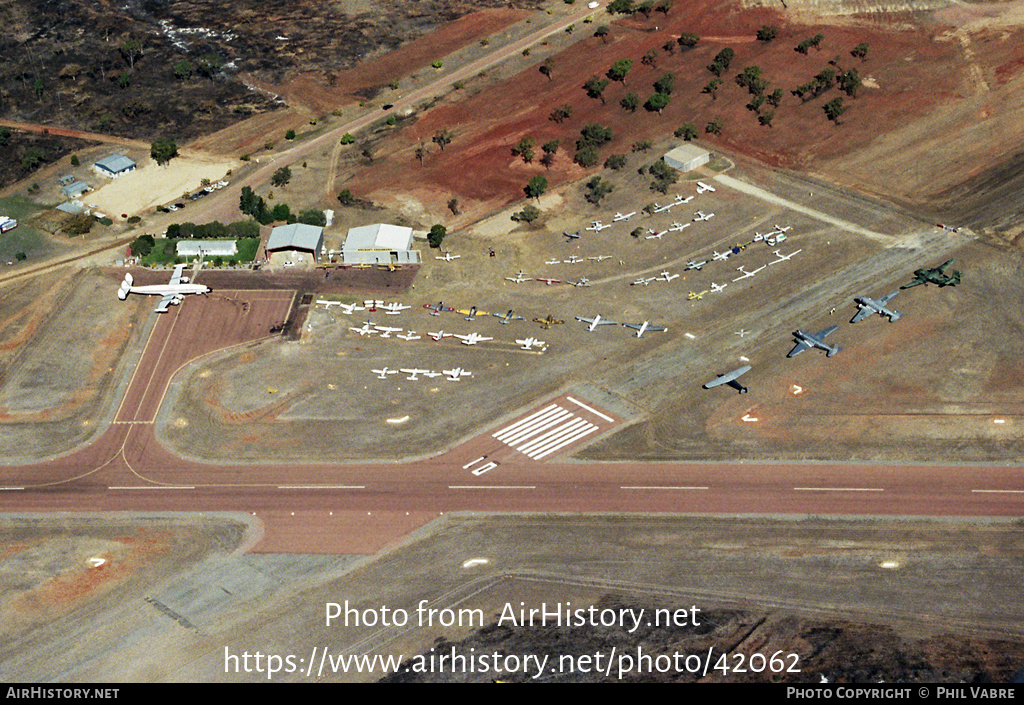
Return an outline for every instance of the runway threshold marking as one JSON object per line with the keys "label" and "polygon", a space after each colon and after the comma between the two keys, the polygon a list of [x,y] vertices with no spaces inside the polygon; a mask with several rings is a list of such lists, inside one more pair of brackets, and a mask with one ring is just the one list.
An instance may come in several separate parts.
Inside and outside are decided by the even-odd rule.
{"label": "runway threshold marking", "polygon": [[573,403],[602,418],[610,422],[614,422],[614,419],[586,405],[571,397],[567,396],[566,398],[569,402]]}
{"label": "runway threshold marking", "polygon": [[[555,402],[493,433],[492,437],[534,460],[540,460],[602,429],[601,425],[592,422],[574,413],[560,404]],[[565,397],[568,401],[601,419],[614,423],[615,419],[571,397]]]}

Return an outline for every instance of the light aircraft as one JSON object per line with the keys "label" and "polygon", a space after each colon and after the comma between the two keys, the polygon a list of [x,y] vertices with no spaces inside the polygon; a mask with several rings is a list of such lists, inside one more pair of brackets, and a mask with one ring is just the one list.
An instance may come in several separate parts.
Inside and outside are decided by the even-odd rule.
{"label": "light aircraft", "polygon": [[765,236],[759,232],[755,232],[755,234],[751,242],[760,242],[764,240]]}
{"label": "light aircraft", "polygon": [[743,275],[733,280],[733,282],[739,281],[746,278],[752,277],[758,272],[766,268],[767,265],[761,265],[763,266],[748,273],[742,265],[736,269],[741,272]]}
{"label": "light aircraft", "polygon": [[859,309],[851,321],[852,324],[860,321],[874,313],[884,316],[888,316],[890,322],[894,322],[903,315],[900,311],[893,309],[889,309],[884,305],[899,293],[898,290],[877,299],[873,299],[868,297],[856,297],[855,301],[858,305]]}
{"label": "light aircraft", "polygon": [[545,264],[550,265],[558,264],[562,263],[562,260],[555,258],[553,258],[546,261]]}
{"label": "light aircraft", "polygon": [[582,259],[575,255],[571,255],[568,259],[562,261],[562,263],[576,264],[582,261]]}
{"label": "light aircraft", "polygon": [[656,203],[654,204],[653,213],[658,213],[667,212],[674,206],[679,204],[679,202],[673,202],[666,205],[661,206]]}
{"label": "light aircraft", "polygon": [[352,315],[356,311],[362,311],[366,308],[357,304],[352,304],[338,303],[344,314],[348,315]]}
{"label": "light aircraft", "polygon": [[802,251],[802,248],[787,255],[782,255],[779,250],[775,250],[774,253],[778,259],[768,263],[770,265],[789,260],[796,254]]}
{"label": "light aircraft", "polygon": [[400,368],[400,371],[409,375],[406,379],[409,380],[414,381],[418,379],[418,375],[422,374],[426,374],[431,371],[429,370],[417,368]]}
{"label": "light aircraft", "polygon": [[450,312],[455,310],[449,307],[443,306],[443,302],[438,302],[436,305],[424,304],[424,308],[430,309],[430,315],[435,316],[439,316],[443,312]]}
{"label": "light aircraft", "polygon": [[443,338],[453,337],[454,334],[449,333],[445,333],[442,329],[437,332],[428,332],[428,336],[435,341],[439,341]]}
{"label": "light aircraft", "polygon": [[683,224],[681,223],[675,222],[669,227],[668,232],[678,232],[688,227],[690,227],[691,223],[687,223]]}
{"label": "light aircraft", "polygon": [[588,331],[592,332],[600,325],[618,325],[618,323],[613,321],[602,319],[601,315],[597,314],[594,318],[589,318],[576,316],[576,320],[589,323]]}
{"label": "light aircraft", "polygon": [[671,204],[673,205],[684,204],[689,202],[695,197],[690,196],[683,198],[681,194],[677,194],[675,198],[675,203]]}
{"label": "light aircraft", "polygon": [[545,318],[536,318],[532,321],[540,323],[542,328],[547,329],[554,325],[562,324],[565,322],[555,318],[550,314]]}
{"label": "light aircraft", "polygon": [[533,278],[525,277],[524,273],[521,269],[518,274],[514,277],[505,277],[506,280],[511,281],[515,283],[521,283],[532,280]]}
{"label": "light aircraft", "polygon": [[733,333],[741,338],[745,337],[745,335],[750,334],[750,331],[749,331],[742,329],[739,331],[737,331]]}
{"label": "light aircraft", "polygon": [[381,326],[374,326],[375,329],[380,332],[380,338],[390,338],[392,333],[396,333],[401,331],[404,329],[395,327]]}
{"label": "light aircraft", "polygon": [[713,254],[712,261],[723,261],[727,259],[732,255],[731,251],[727,251],[723,253],[719,253],[716,249]]}
{"label": "light aircraft", "polygon": [[686,298],[689,300],[699,300],[707,293],[709,293],[709,290],[705,290],[700,292],[690,291]]}
{"label": "light aircraft", "polygon": [[397,374],[399,370],[393,370],[386,367],[380,369],[373,369],[372,372],[377,375],[378,379],[386,379],[386,376],[389,375]]}
{"label": "light aircraft", "polygon": [[350,330],[357,332],[361,337],[367,335],[371,335],[377,332],[374,328],[373,324],[368,320],[362,327],[358,328],[354,327],[350,327]]}
{"label": "light aircraft", "polygon": [[388,263],[384,264],[379,264],[377,269],[386,270],[392,272],[402,268],[403,266],[392,263]]}
{"label": "light aircraft", "polygon": [[716,293],[720,292],[726,288],[728,284],[723,284],[719,285],[713,282],[712,283],[710,291],[712,293]]}
{"label": "light aircraft", "polygon": [[740,384],[737,380],[739,377],[749,371],[752,368],[748,365],[724,374],[717,377],[703,386],[707,390],[725,384],[737,389],[739,393],[744,393],[748,392],[748,388]]}
{"label": "light aircraft", "polygon": [[396,302],[386,304],[381,307],[387,314],[391,315],[395,315],[400,314],[401,311],[412,307]]}
{"label": "light aircraft", "polygon": [[637,213],[634,211],[626,214],[621,213],[617,211],[613,218],[613,222],[626,221]]}
{"label": "light aircraft", "polygon": [[558,283],[562,283],[562,280],[553,279],[549,278],[537,278],[536,281],[543,282],[547,285]]}
{"label": "light aircraft", "polygon": [[531,350],[535,346],[544,346],[545,342],[532,337],[528,337],[525,339],[518,339],[514,342],[519,345],[525,350]]}
{"label": "light aircraft", "polygon": [[417,340],[421,339],[421,336],[414,333],[416,332],[411,330],[404,334],[400,334],[395,337],[408,341]]}
{"label": "light aircraft", "polygon": [[463,345],[474,345],[480,342],[493,340],[493,338],[482,336],[474,332],[467,335],[461,335],[455,334],[454,337],[459,338]]}
{"label": "light aircraft", "polygon": [[151,295],[158,295],[162,297],[153,310],[160,313],[167,312],[169,305],[178,305],[187,294],[208,294],[211,290],[208,286],[200,284],[190,283],[188,278],[181,275],[187,265],[179,264],[174,267],[173,272],[167,285],[155,285],[133,286],[133,276],[127,272],[118,290],[118,298],[122,300],[126,299],[129,293]]}
{"label": "light aircraft", "polygon": [[423,371],[424,376],[431,378],[438,377],[444,373],[436,371],[429,370],[424,372]]}
{"label": "light aircraft", "polygon": [[612,256],[604,255],[602,256],[592,256],[587,258],[588,260],[593,261],[600,262],[606,259],[612,258],[610,257]]}
{"label": "light aircraft", "polygon": [[775,232],[778,233],[785,233],[792,229],[792,226],[782,227],[776,224],[775,226],[774,224]]}
{"label": "light aircraft", "polygon": [[354,265],[353,266],[354,268],[362,270],[371,268],[371,266],[373,266],[368,263],[362,263]]}
{"label": "light aircraft", "polygon": [[592,225],[585,229],[588,231],[599,232],[604,229],[612,227],[611,223],[606,225],[599,221],[594,221]]}
{"label": "light aircraft", "polygon": [[671,274],[667,271],[660,272],[660,275],[656,278],[661,281],[670,282],[674,279],[679,277],[681,275],[675,274]]}
{"label": "light aircraft", "polygon": [[714,188],[698,180],[697,185],[697,193],[701,194],[705,192],[715,192]]}
{"label": "light aircraft", "polygon": [[821,348],[827,352],[827,357],[833,357],[841,348],[837,346],[827,344],[823,339],[839,328],[836,324],[814,334],[810,334],[798,329],[793,334],[799,342],[797,344],[786,357],[792,357],[804,351],[813,347]]}
{"label": "light aircraft", "polygon": [[623,326],[636,330],[635,337],[640,338],[643,334],[643,333],[648,331],[659,332],[667,330],[665,327],[650,325],[648,321],[644,321],[642,324],[624,323]]}
{"label": "light aircraft", "polygon": [[340,302],[320,299],[315,302],[319,305],[323,305],[329,309],[333,305],[340,305]]}
{"label": "light aircraft", "polygon": [[578,281],[574,282],[569,282],[575,287],[590,287],[589,279],[585,278],[586,277],[581,277]]}
{"label": "light aircraft", "polygon": [[631,286],[635,286],[640,285],[646,286],[657,279],[655,277],[647,278],[642,277],[630,283]]}
{"label": "light aircraft", "polygon": [[521,316],[516,314],[515,315],[513,310],[509,309],[505,314],[499,314],[495,313],[490,315],[499,318],[499,323],[506,324],[525,319]]}
{"label": "light aircraft", "polygon": [[566,231],[563,231],[563,236],[567,238],[567,241],[571,241],[571,240],[580,238],[580,230],[573,233],[570,233]]}
{"label": "light aircraft", "polygon": [[705,214],[701,211],[694,212],[693,221],[706,221],[711,219],[715,214],[713,213]]}
{"label": "light aircraft", "polygon": [[900,287],[900,289],[905,289],[922,284],[934,283],[941,287],[957,285],[960,281],[960,274],[959,270],[954,270],[951,275],[945,275],[944,271],[954,260],[951,259],[936,267],[919,269],[914,272],[915,279],[909,283]]}
{"label": "light aircraft", "polygon": [[472,372],[467,371],[460,367],[459,367],[448,370],[444,370],[443,373],[449,377],[446,378],[450,381],[459,381],[462,376],[471,376]]}
{"label": "light aircraft", "polygon": [[449,262],[453,260],[461,257],[461,255],[453,255],[446,250],[444,256],[435,256],[435,259],[444,261]]}
{"label": "light aircraft", "polygon": [[371,312],[376,312],[377,306],[381,306],[385,303],[383,300],[365,300],[363,303],[367,310]]}
{"label": "light aircraft", "polygon": [[669,231],[660,231],[648,230],[649,234],[645,236],[645,239],[661,239],[663,235]]}
{"label": "light aircraft", "polygon": [[462,309],[457,311],[457,312],[466,316],[464,320],[471,322],[475,320],[477,315],[489,315],[489,313],[484,311],[480,311],[473,305],[469,310]]}
{"label": "light aircraft", "polygon": [[700,270],[708,261],[702,261],[698,262],[690,260],[687,264],[685,268],[687,270]]}

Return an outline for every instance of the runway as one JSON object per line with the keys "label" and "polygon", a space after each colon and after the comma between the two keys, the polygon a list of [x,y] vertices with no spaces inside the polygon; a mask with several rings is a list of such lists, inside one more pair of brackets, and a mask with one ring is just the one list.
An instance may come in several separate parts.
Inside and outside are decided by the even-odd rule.
{"label": "runway", "polygon": [[719,463],[575,462],[564,458],[580,444],[614,430],[623,419],[572,393],[533,402],[523,412],[437,457],[407,463],[238,465],[194,462],[175,456],[157,442],[154,433],[157,414],[173,376],[187,364],[207,355],[267,338],[273,325],[286,319],[292,303],[291,291],[229,292],[207,300],[187,302],[158,319],[111,424],[92,444],[50,461],[0,469],[0,510],[11,512],[248,512],[263,521],[265,533],[255,550],[267,552],[372,553],[443,514],[457,511],[512,512],[751,514],[1020,517],[1024,503],[1024,468],[1001,466]]}

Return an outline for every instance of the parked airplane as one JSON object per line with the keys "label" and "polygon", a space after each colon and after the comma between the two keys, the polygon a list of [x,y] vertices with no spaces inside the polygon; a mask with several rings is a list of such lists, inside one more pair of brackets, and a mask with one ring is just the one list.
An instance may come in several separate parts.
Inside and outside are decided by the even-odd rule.
{"label": "parked airplane", "polygon": [[514,314],[514,311],[510,309],[504,314],[490,314],[493,316],[499,318],[499,323],[506,324],[517,321],[524,320],[524,318],[520,315]]}
{"label": "parked airplane", "polygon": [[515,283],[521,283],[532,280],[533,278],[525,277],[524,273],[521,269],[518,274],[514,277],[505,277],[506,280],[511,281]]}
{"label": "parked airplane", "polygon": [[699,270],[709,262],[703,261],[698,262],[691,260],[686,264],[685,270]]}
{"label": "parked airplane", "polygon": [[611,258],[612,257],[608,255],[605,255],[601,256],[592,256],[587,258],[588,260],[598,262]]}
{"label": "parked airplane", "polygon": [[469,321],[475,321],[477,315],[490,315],[489,312],[483,311],[479,311],[474,305],[468,309],[463,309],[457,310],[457,312],[466,316],[464,320]]}
{"label": "parked airplane", "polygon": [[588,231],[599,232],[604,229],[612,227],[610,223],[606,225],[599,221],[594,221],[592,225],[585,229]]}
{"label": "parked airplane", "polygon": [[380,332],[380,338],[390,338],[392,333],[396,333],[402,331],[402,328],[383,326],[374,326],[375,329]]}
{"label": "parked airplane", "polygon": [[439,316],[443,312],[450,312],[455,310],[449,307],[443,306],[443,302],[438,302],[436,305],[424,304],[424,308],[430,309],[430,315],[435,316]]}
{"label": "parked airplane", "polygon": [[562,263],[562,260],[555,258],[553,258],[546,261],[545,260],[545,264],[550,265],[558,264]]}
{"label": "parked airplane", "polygon": [[701,211],[696,211],[693,217],[693,221],[706,221],[711,219],[715,214],[713,213],[705,214]]}
{"label": "parked airplane", "polygon": [[411,330],[404,334],[400,334],[395,337],[408,341],[417,340],[421,339],[421,336],[414,333],[416,332]]}
{"label": "parked airplane", "polygon": [[319,305],[324,305],[328,309],[333,305],[340,305],[340,302],[321,299],[319,299],[315,302]]}
{"label": "parked airplane", "polygon": [[681,275],[675,274],[671,274],[667,271],[664,271],[656,278],[661,281],[670,282],[676,278],[677,278]]}
{"label": "parked airplane", "polygon": [[675,203],[671,204],[673,205],[684,204],[690,202],[695,196],[690,196],[683,198],[681,194],[677,194],[675,198]]}
{"label": "parked airplane", "polygon": [[712,283],[710,291],[712,293],[716,293],[720,292],[726,288],[728,284],[723,284],[719,285],[713,282]]}
{"label": "parked airplane", "polygon": [[369,312],[376,312],[378,306],[382,306],[385,302],[382,300],[364,300],[364,305]]}
{"label": "parked airplane", "polygon": [[467,335],[461,335],[455,334],[454,337],[459,338],[464,345],[474,345],[480,342],[493,340],[493,338],[482,336],[474,332]]}
{"label": "parked airplane", "polygon": [[593,331],[600,325],[618,325],[618,323],[613,321],[603,319],[599,313],[592,318],[589,318],[576,316],[576,320],[589,323],[588,331]]}
{"label": "parked airplane", "polygon": [[444,373],[436,371],[429,370],[424,372],[423,371],[424,376],[431,378],[438,377]]}
{"label": "parked airplane", "polygon": [[208,294],[211,290],[208,286],[200,284],[190,283],[188,278],[181,275],[186,265],[180,264],[175,266],[168,284],[164,285],[153,285],[133,286],[133,276],[127,272],[118,290],[118,298],[122,300],[126,299],[129,293],[149,295],[158,295],[162,297],[153,310],[160,313],[167,312],[169,305],[178,305],[187,294]]}
{"label": "parked airplane", "polygon": [[535,322],[540,323],[543,329],[548,329],[554,325],[562,324],[565,322],[555,318],[550,314],[545,318],[536,318],[532,320]]}
{"label": "parked airplane", "polygon": [[635,337],[640,338],[643,334],[643,333],[648,331],[659,332],[667,330],[665,327],[650,325],[648,321],[644,321],[642,324],[624,323],[623,326],[636,330]]}
{"label": "parked airplane", "polygon": [[590,287],[589,281],[590,280],[584,277],[581,277],[578,281],[574,282],[569,282],[575,287]]}
{"label": "parked airplane", "polygon": [[705,192],[715,192],[714,188],[698,180],[697,185],[697,193],[701,194]]}
{"label": "parked airplane", "polygon": [[371,322],[367,321],[362,327],[358,328],[354,327],[350,327],[350,330],[357,332],[361,337],[367,335],[371,335],[377,332]]}
{"label": "parked airplane", "polygon": [[668,232],[678,232],[688,227],[690,227],[691,223],[687,223],[683,224],[678,222],[674,222],[668,229]]}
{"label": "parked airplane", "polygon": [[384,304],[381,308],[386,311],[387,314],[391,315],[395,315],[400,314],[401,311],[412,307],[396,302]]}
{"label": "parked airplane", "polygon": [[775,233],[785,233],[792,229],[792,226],[782,227],[776,224],[774,225]]}
{"label": "parked airplane", "polygon": [[859,322],[873,313],[877,313],[881,316],[888,316],[890,322],[894,322],[903,315],[900,311],[893,309],[889,309],[884,305],[900,292],[897,290],[876,300],[869,297],[855,297],[855,301],[858,305],[859,309],[851,321],[851,323]]}
{"label": "parked airplane", "polygon": [[717,377],[703,386],[707,390],[725,384],[737,389],[739,393],[744,393],[748,392],[748,388],[740,384],[737,379],[751,369],[751,366],[747,365],[724,374]]}
{"label": "parked airplane", "polygon": [[709,290],[705,290],[700,292],[690,291],[686,298],[689,300],[698,300],[702,299],[704,294],[709,293]]}
{"label": "parked airplane", "polygon": [[944,271],[954,260],[950,259],[936,267],[919,269],[914,272],[915,279],[899,288],[905,289],[922,284],[934,283],[941,287],[957,285],[960,281],[960,274],[959,270],[954,270],[951,275],[945,275]]}
{"label": "parked airplane", "polygon": [[761,265],[763,266],[748,273],[742,265],[736,269],[741,272],[743,275],[733,280],[733,282],[739,281],[746,278],[753,277],[757,273],[766,268],[767,265]]}
{"label": "parked airplane", "polygon": [[632,216],[636,214],[636,211],[625,214],[618,212],[617,211],[613,218],[613,222],[625,221],[629,220]]}
{"label": "parked airplane", "polygon": [[809,334],[798,329],[793,334],[799,342],[786,357],[791,357],[813,347],[821,348],[826,351],[829,358],[833,356],[842,349],[837,346],[827,344],[823,339],[839,328],[837,324],[814,334]]}
{"label": "parked airplane", "polygon": [[563,236],[567,238],[567,242],[576,239],[580,239],[580,230],[573,233],[570,233],[566,231],[563,231]]}
{"label": "parked airplane", "polygon": [[452,369],[443,371],[449,381],[459,381],[462,376],[471,376],[472,372],[467,371],[460,367],[457,367]]}
{"label": "parked airplane", "polygon": [[779,250],[775,250],[774,253],[778,259],[768,263],[770,265],[789,260],[796,254],[802,251],[802,248],[787,255],[782,255]]}
{"label": "parked airplane", "polygon": [[386,376],[389,375],[397,374],[399,370],[393,370],[386,367],[380,369],[373,369],[372,372],[377,375],[379,379],[386,379]]}
{"label": "parked airplane", "polygon": [[453,337],[454,334],[449,333],[445,333],[442,329],[437,332],[428,332],[428,336],[435,341],[439,341],[443,338]]}
{"label": "parked airplane", "polygon": [[532,337],[528,337],[524,339],[518,339],[514,342],[519,345],[525,350],[531,350],[535,346],[544,346],[545,342]]}
{"label": "parked airplane", "polygon": [[351,304],[339,303],[340,309],[341,307],[343,313],[347,315],[352,315],[356,311],[362,311],[366,308],[357,304]]}
{"label": "parked airplane", "polygon": [[562,283],[562,280],[553,279],[549,278],[537,278],[536,281],[543,282],[547,285],[558,283]]}
{"label": "parked airplane", "polygon": [[631,286],[635,286],[640,285],[646,286],[657,279],[655,277],[647,278],[642,277],[632,282],[631,281]]}
{"label": "parked airplane", "polygon": [[673,207],[679,204],[679,202],[673,202],[666,205],[662,206],[656,203],[654,204],[653,213],[660,213],[667,212]]}
{"label": "parked airplane", "polygon": [[719,253],[716,249],[713,254],[712,261],[723,261],[727,259],[731,256],[732,252],[727,250],[725,253]]}
{"label": "parked airplane", "polygon": [[582,261],[582,259],[575,255],[571,255],[568,259],[562,260],[562,263],[576,264]]}
{"label": "parked airplane", "polygon": [[663,235],[669,231],[656,231],[649,229],[648,232],[649,234],[645,236],[645,239],[661,239]]}
{"label": "parked airplane", "polygon": [[423,374],[425,375],[431,371],[429,370],[417,368],[399,368],[401,369],[398,371],[408,374],[407,380],[414,381],[418,379],[418,375]]}
{"label": "parked airplane", "polygon": [[444,261],[449,262],[453,260],[461,257],[461,255],[453,255],[446,250],[444,256],[435,256],[435,259]]}

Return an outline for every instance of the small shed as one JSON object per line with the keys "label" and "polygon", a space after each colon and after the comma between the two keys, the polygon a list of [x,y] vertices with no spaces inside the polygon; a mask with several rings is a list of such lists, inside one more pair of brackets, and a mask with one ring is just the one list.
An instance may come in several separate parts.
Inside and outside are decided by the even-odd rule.
{"label": "small shed", "polygon": [[202,256],[206,257],[223,256],[233,256],[238,253],[237,240],[199,240],[183,239],[176,242],[176,254],[183,257]]}
{"label": "small shed", "polygon": [[137,165],[132,159],[120,154],[114,154],[94,163],[94,169],[99,173],[108,177],[115,178],[135,170]]}
{"label": "small shed", "polygon": [[63,186],[61,190],[66,198],[73,199],[90,190],[90,187],[85,182],[78,180]]}
{"label": "small shed", "polygon": [[690,171],[708,163],[710,159],[710,153],[706,150],[692,144],[687,143],[678,146],[665,154],[663,158],[666,164],[673,168],[685,172]]}

